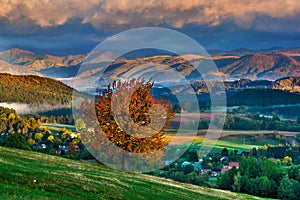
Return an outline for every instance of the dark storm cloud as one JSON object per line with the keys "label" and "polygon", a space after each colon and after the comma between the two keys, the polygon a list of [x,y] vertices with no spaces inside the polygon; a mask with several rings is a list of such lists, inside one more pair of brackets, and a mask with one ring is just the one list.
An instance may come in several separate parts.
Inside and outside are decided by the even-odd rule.
{"label": "dark storm cloud", "polygon": [[66,0],[62,1],[56,0],[42,0],[38,1],[32,0],[25,1],[21,0],[0,0],[0,48],[20,47],[60,53],[68,52],[77,53],[86,52],[92,49],[98,42],[115,33],[132,28],[146,26],[159,26],[172,28],[183,32],[192,37],[208,48],[217,48],[228,49],[242,47],[257,48],[265,48],[275,46],[299,46],[299,40],[300,26],[298,20],[300,16],[300,1],[294,0],[268,0],[264,1],[254,0],[237,1],[233,0],[215,0],[209,1],[205,0],[150,0],[146,1],[118,0]]}

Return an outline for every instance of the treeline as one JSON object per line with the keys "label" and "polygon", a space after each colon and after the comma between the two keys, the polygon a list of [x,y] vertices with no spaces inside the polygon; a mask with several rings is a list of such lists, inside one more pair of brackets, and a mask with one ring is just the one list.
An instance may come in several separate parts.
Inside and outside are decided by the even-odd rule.
{"label": "treeline", "polygon": [[23,117],[17,115],[15,110],[7,108],[0,107],[0,134],[1,132],[0,142],[2,145],[16,148],[25,149],[29,149],[29,145],[27,145],[26,141],[30,139],[34,138],[36,133],[40,133],[44,135],[49,134],[49,131],[44,129],[40,129],[41,120],[36,120],[36,119],[32,117],[27,119]]}
{"label": "treeline", "polygon": [[206,111],[204,110],[208,109],[208,105],[209,103],[202,101],[199,100],[198,102],[192,102],[186,101],[180,104],[178,103],[173,104],[172,107],[175,112],[180,113],[181,111],[181,109],[185,111],[190,113],[195,112],[198,110],[201,111]]}
{"label": "treeline", "polygon": [[162,177],[180,182],[192,184],[200,186],[213,187],[214,187],[209,181],[209,174],[207,173],[202,174],[200,170],[194,170],[194,166],[191,164],[185,166],[172,164],[169,166],[164,168],[164,170],[159,170],[151,174],[155,176]]}
{"label": "treeline", "polygon": [[[224,125],[224,129],[229,130],[273,130],[284,131],[299,132],[300,130],[300,120],[296,121],[286,120],[280,120],[280,118],[275,116],[272,118],[268,118],[257,114],[253,115],[249,113],[249,114],[244,115],[228,114],[226,115],[226,119]],[[210,123],[206,120],[199,120],[198,130],[199,129],[207,129]],[[195,127],[195,122],[190,122],[189,126],[191,127]]]}
{"label": "treeline", "polygon": [[[68,158],[81,159],[93,159],[93,156],[86,150],[84,146],[81,142],[81,137],[80,133],[71,131],[64,128],[57,131],[52,132],[47,128],[41,128],[41,122],[50,122],[51,118],[44,117],[26,117],[18,116],[15,110],[7,108],[0,107],[0,145],[2,146],[21,149],[30,150],[56,155],[60,155]],[[86,125],[79,123],[75,124],[76,129],[80,129]],[[68,121],[68,118],[63,119]]]}
{"label": "treeline", "polygon": [[230,106],[263,106],[278,105],[285,104],[283,105],[292,104],[298,104],[300,101],[300,95],[295,93],[292,93],[280,90],[268,89],[245,89],[245,90],[233,95],[227,99],[227,105]]}
{"label": "treeline", "polygon": [[[65,129],[60,132],[56,133],[52,133],[48,128],[41,128],[41,123],[46,120],[49,120],[45,117],[24,117],[17,115],[15,110],[7,108],[0,107],[0,130],[2,143],[9,141],[19,141],[21,145],[19,146],[10,145],[10,143],[3,144],[8,146],[17,148],[26,149],[38,144],[52,144],[68,144],[68,137],[61,137],[67,140],[61,140],[60,136],[64,134],[71,135],[72,131],[69,131]],[[23,144],[23,138],[25,142],[25,147]],[[12,137],[15,140],[11,140]]]}
{"label": "treeline", "polygon": [[270,130],[287,131],[291,131],[296,132],[300,131],[300,124],[295,121],[287,120],[280,120],[280,118],[274,115],[273,118],[268,118],[257,114],[255,115],[248,114],[244,115],[237,115],[229,114],[226,116],[226,120],[224,125],[224,129],[239,130]]}
{"label": "treeline", "polygon": [[36,119],[32,117],[27,119],[23,117],[17,115],[15,110],[7,108],[0,107],[0,129],[1,137],[6,137],[8,134],[17,132],[27,137],[30,137],[31,132],[39,131],[39,126],[40,128],[41,121]]}
{"label": "treeline", "polygon": [[[150,173],[153,175],[170,179],[181,182],[210,187],[217,187],[221,189],[230,190],[236,192],[249,194],[264,197],[287,199],[299,199],[300,173],[300,166],[292,166],[292,164],[300,164],[299,147],[292,147],[288,145],[269,146],[265,146],[257,148],[253,148],[249,153],[245,152],[238,155],[237,150],[231,151],[225,148],[223,148],[221,153],[216,153],[203,157],[201,163],[201,167],[196,163],[199,159],[198,155],[195,150],[188,151],[179,159],[175,162],[161,170]],[[221,167],[228,166],[229,162],[239,162],[240,164],[238,169],[234,167],[230,169],[223,174],[221,172]],[[211,171],[218,172],[217,181],[216,185],[208,181]],[[202,174],[200,168],[207,169],[213,170]],[[221,160],[221,158],[226,158],[225,160]]]}
{"label": "treeline", "polygon": [[57,105],[70,105],[72,99],[73,89],[70,87],[58,81],[48,78],[30,75],[26,76],[23,75],[19,76],[7,74],[0,74],[0,98],[1,102],[14,103],[40,104]]}
{"label": "treeline", "polygon": [[24,117],[27,119],[33,118],[40,121],[42,123],[46,123],[46,124],[50,123],[55,124],[60,124],[73,125],[75,124],[74,119],[72,115],[66,115],[52,116],[54,115],[48,116],[32,115]]}
{"label": "treeline", "polygon": [[28,118],[33,117],[36,119],[41,119],[39,120],[43,123],[54,123],[71,125],[75,125],[72,110],[71,108],[58,108],[60,109],[49,110],[51,111],[41,112],[39,113],[34,115],[30,114],[31,115],[25,115],[24,117]]}
{"label": "treeline", "polygon": [[245,193],[257,196],[273,198],[297,200],[300,199],[300,167],[295,167],[289,168],[286,174],[282,166],[278,165],[274,162],[265,158],[260,160],[254,157],[247,157],[241,161],[239,169],[234,167],[229,170],[217,179],[217,184],[220,189],[230,190],[236,192]]}
{"label": "treeline", "polygon": [[41,122],[44,123],[49,123],[60,124],[73,125],[75,124],[74,119],[72,115],[61,115],[59,116],[51,116],[47,117],[45,116],[41,117]]}
{"label": "treeline", "polygon": [[293,164],[292,163],[296,164],[300,164],[300,147],[293,147],[287,144],[288,145],[283,145],[279,144],[278,146],[268,145],[270,146],[264,145],[264,146],[257,149],[256,148],[252,149],[251,154],[256,157],[258,158],[262,158],[267,157],[265,158],[284,159],[289,159],[286,164],[289,165]]}

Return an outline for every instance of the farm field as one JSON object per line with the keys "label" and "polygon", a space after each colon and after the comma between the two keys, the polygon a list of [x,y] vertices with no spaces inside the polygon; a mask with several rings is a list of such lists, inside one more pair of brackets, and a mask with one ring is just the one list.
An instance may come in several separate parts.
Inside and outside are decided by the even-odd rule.
{"label": "farm field", "polygon": [[[220,136],[213,132],[207,139],[207,143],[211,143],[215,144],[211,152],[220,152],[224,148],[231,150],[238,150],[239,152],[252,150],[250,149],[254,148],[258,148],[257,147],[270,144],[270,145],[274,145],[283,144],[283,143],[277,140],[273,139],[263,139],[253,140],[253,136],[265,135],[273,133],[273,131],[249,131],[223,130]],[[206,136],[206,130],[199,130],[196,135],[187,130],[184,133],[176,134],[174,130],[167,130],[166,135],[167,141],[172,141],[172,144],[177,145],[182,145],[191,144],[190,149],[197,148],[199,149]],[[284,136],[295,136],[299,134],[299,132],[294,132],[278,131],[278,134]]]}
{"label": "farm field", "polygon": [[42,125],[41,123],[41,128],[47,128],[51,131],[55,133],[59,131],[64,128],[66,128],[66,129],[74,131],[75,130],[75,126],[71,125],[61,124],[51,124],[43,123]]}
{"label": "farm field", "polygon": [[[282,142],[273,139],[253,140],[251,137],[255,135],[259,135],[270,134],[274,131],[265,130],[255,131],[251,131],[223,130],[219,137],[212,132],[211,138],[206,140],[211,143],[216,143],[213,148],[211,152],[220,152],[224,148],[231,150],[237,150],[240,152],[244,151],[248,151],[259,146],[268,145],[268,144],[275,145],[282,144]],[[186,145],[191,143],[190,149],[196,148],[199,149],[204,139],[207,132],[206,130],[198,130],[196,135],[189,130],[185,130],[181,133],[176,135],[176,130],[170,129],[165,132],[167,142],[168,141],[172,141],[172,145]],[[55,133],[64,128],[74,131],[76,127],[71,125],[57,124],[42,124],[41,127],[46,128],[46,126],[50,130]],[[283,136],[295,136],[300,133],[296,132],[278,131],[278,135],[279,134]]]}
{"label": "farm field", "polygon": [[[246,144],[240,143],[238,142],[228,141],[220,139],[218,140],[207,140],[207,142],[211,144],[215,144],[213,147],[212,152],[222,152],[220,151],[224,148],[226,148],[230,150],[237,150],[240,152],[244,151],[248,151],[255,147],[258,147],[258,145]],[[201,148],[201,146],[204,140],[204,137],[200,136],[196,136],[193,141],[192,143],[186,141],[190,141],[192,136],[178,136],[178,138],[176,138],[176,145],[180,146],[190,144],[189,150],[190,149],[197,149]],[[173,137],[174,139],[174,135],[167,135],[167,140],[172,140]]]}

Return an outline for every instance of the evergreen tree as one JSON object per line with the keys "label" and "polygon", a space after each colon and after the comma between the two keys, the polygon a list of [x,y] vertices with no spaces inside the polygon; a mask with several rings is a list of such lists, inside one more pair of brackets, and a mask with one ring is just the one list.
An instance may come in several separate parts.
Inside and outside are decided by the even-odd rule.
{"label": "evergreen tree", "polygon": [[24,138],[24,137],[21,136],[20,133],[15,133],[11,134],[6,138],[5,143],[5,147],[8,147],[15,148],[28,150],[29,148],[30,147],[26,146],[26,142]]}

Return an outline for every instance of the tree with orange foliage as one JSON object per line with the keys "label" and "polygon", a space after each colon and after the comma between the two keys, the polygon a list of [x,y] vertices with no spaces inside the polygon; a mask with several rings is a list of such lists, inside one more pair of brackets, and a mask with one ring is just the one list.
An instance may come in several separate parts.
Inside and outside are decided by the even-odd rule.
{"label": "tree with orange foliage", "polygon": [[[127,152],[123,155],[139,154],[147,159],[159,160],[164,155],[161,153],[156,153],[161,149],[165,148],[167,144],[163,132],[164,128],[169,124],[174,113],[167,100],[157,100],[152,96],[151,92],[154,82],[147,82],[142,79],[132,79],[134,80],[123,82],[115,82],[102,92],[102,94],[97,96],[95,104],[85,101],[82,103],[80,113],[83,113],[82,119],[88,122],[87,127],[91,127],[94,120],[88,120],[88,114],[92,112],[92,106],[95,106],[96,115],[99,126],[92,131],[88,131],[83,138],[84,142],[88,144],[90,149],[97,150],[107,149],[112,144],[116,147],[115,149],[107,152],[114,154],[118,151]],[[122,156],[122,169],[126,170],[126,156]]]}

